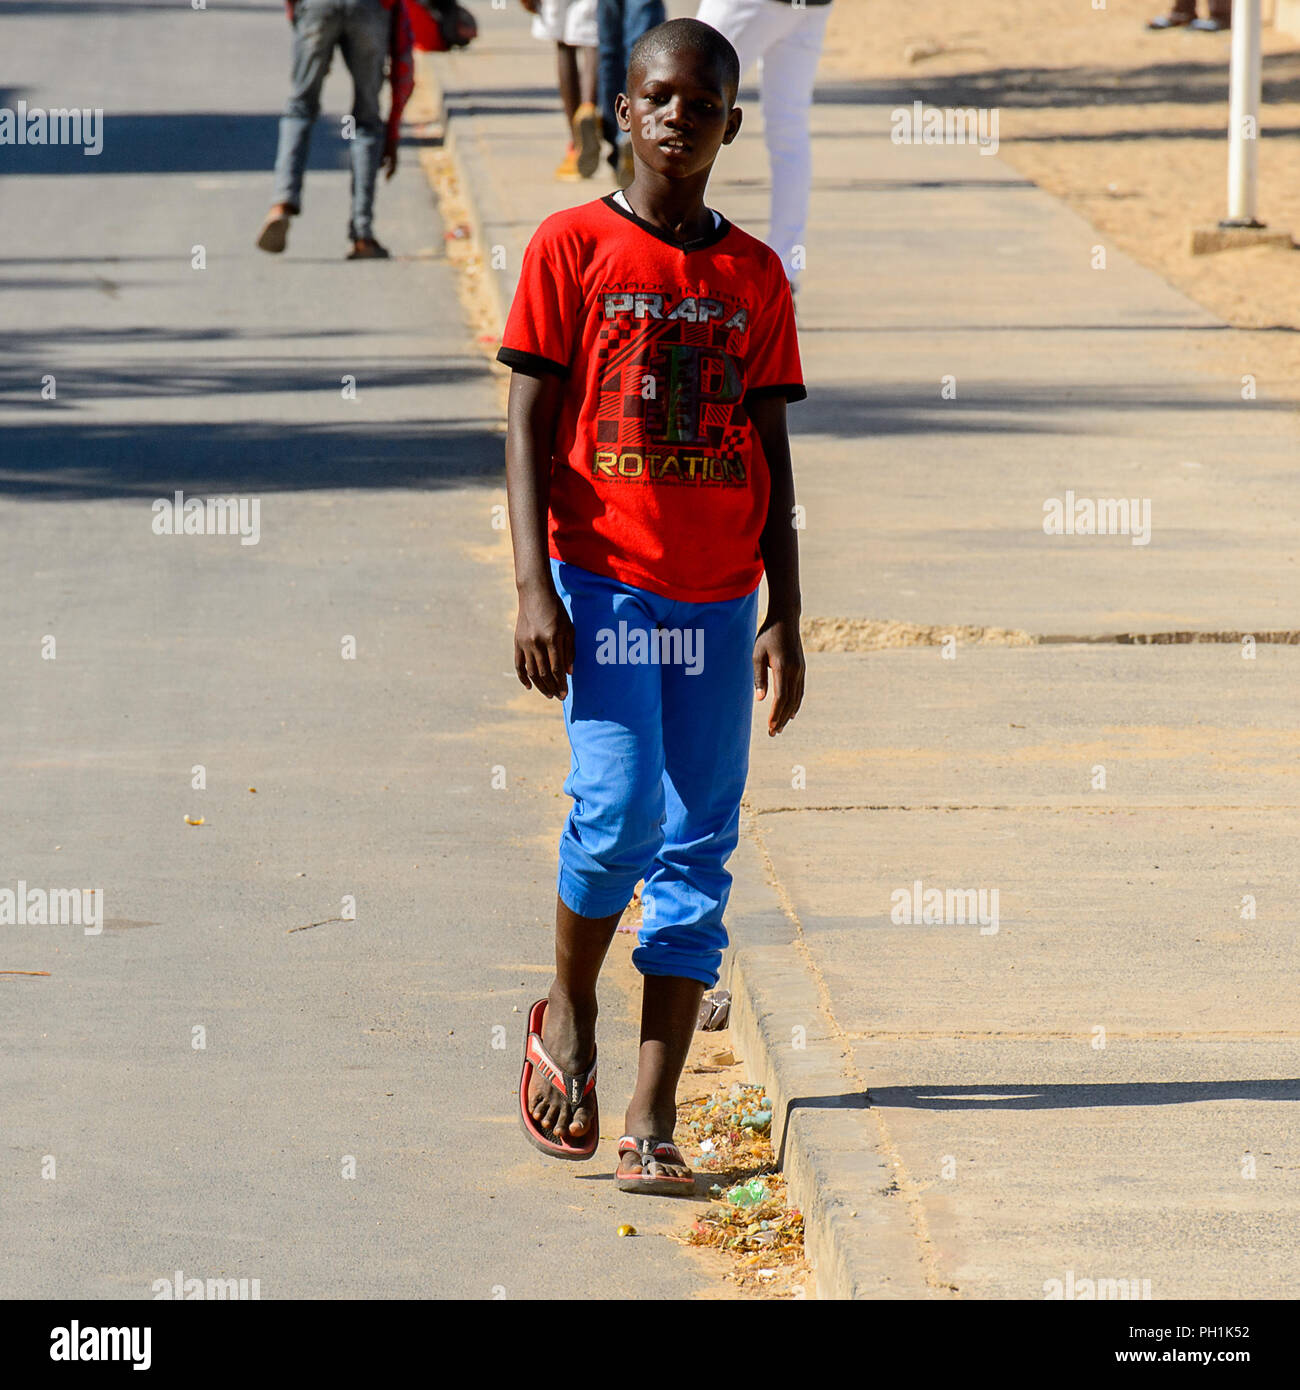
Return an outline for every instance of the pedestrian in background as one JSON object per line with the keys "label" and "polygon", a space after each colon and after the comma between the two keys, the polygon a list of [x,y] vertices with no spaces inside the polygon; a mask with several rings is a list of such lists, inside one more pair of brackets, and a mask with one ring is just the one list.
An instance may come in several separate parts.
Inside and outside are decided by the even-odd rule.
{"label": "pedestrian in background", "polygon": [[[412,35],[405,7],[399,0],[286,0],[286,11],[294,32],[290,95],[280,121],[273,202],[258,234],[257,247],[273,254],[285,251],[290,218],[300,213],[304,177],[313,125],[319,112],[321,91],[338,47],[353,79],[352,136],[349,142],[352,177],[348,259],[386,259],[390,255],[372,234],[375,186],[381,167],[390,179],[396,171],[401,114],[413,86]],[[449,47],[467,44],[477,32],[472,16],[452,0],[418,0],[433,17]],[[380,118],[380,92],[387,70],[392,90],[388,121]]]}
{"label": "pedestrian in background", "polygon": [[629,57],[635,43],[645,32],[666,20],[665,0],[598,0],[599,88],[603,133],[611,148],[609,159],[620,187],[625,188],[632,182],[634,167],[630,137],[619,130],[615,109],[615,100],[625,89]]}
{"label": "pedestrian in background", "polygon": [[1181,27],[1204,32],[1220,32],[1231,28],[1232,0],[1209,0],[1209,19],[1197,19],[1197,0],[1174,0],[1171,11],[1148,22],[1147,26],[1149,30],[1161,31]]}
{"label": "pedestrian in background", "polygon": [[805,262],[805,239],[811,184],[811,144],[809,118],[816,75],[832,0],[701,0],[697,18],[719,30],[737,50],[743,73],[759,64],[761,101],[770,166],[770,211],[768,243],[779,255],[794,290]]}
{"label": "pedestrian in background", "polygon": [[599,112],[597,106],[597,0],[519,0],[524,9],[533,15],[532,33],[534,38],[553,42],[556,46],[559,90],[569,137],[565,155],[555,171],[555,177],[563,182],[591,178],[599,165],[601,145]]}

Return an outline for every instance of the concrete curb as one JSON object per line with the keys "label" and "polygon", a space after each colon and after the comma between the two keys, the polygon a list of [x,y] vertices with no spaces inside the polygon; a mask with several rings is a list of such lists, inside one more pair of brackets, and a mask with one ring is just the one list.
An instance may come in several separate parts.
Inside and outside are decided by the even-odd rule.
{"label": "concrete curb", "polygon": [[773,1139],[792,1203],[804,1213],[806,1250],[815,1270],[819,1299],[914,1299],[935,1297],[937,1292],[927,1285],[920,1252],[902,1197],[896,1191],[893,1166],[879,1153],[879,1136],[866,1097],[845,1073],[846,1052],[823,1013],[816,986],[793,944],[745,945],[745,940],[771,935],[775,923],[744,916],[732,925],[737,942],[730,953],[731,1030],[751,1076],[765,1086],[773,1108]]}
{"label": "concrete curb", "polygon": [[416,67],[417,83],[426,90],[443,130],[442,149],[450,160],[463,195],[472,246],[482,259],[484,270],[482,283],[497,336],[503,332],[513,291],[505,273],[492,267],[492,247],[485,230],[495,204],[489,181],[475,152],[472,131],[467,139],[458,134],[457,122],[448,111],[443,85],[438,76],[438,63],[433,54],[424,54]]}

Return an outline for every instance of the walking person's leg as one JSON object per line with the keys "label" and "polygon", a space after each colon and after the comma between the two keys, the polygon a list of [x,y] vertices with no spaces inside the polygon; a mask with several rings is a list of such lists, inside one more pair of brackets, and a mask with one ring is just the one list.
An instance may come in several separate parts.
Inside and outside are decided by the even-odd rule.
{"label": "walking person's leg", "polygon": [[768,48],[786,34],[798,15],[793,7],[776,0],[701,0],[696,18],[723,33],[736,51],[739,59],[742,78],[762,59]]}
{"label": "walking person's leg", "polygon": [[769,155],[771,178],[771,198],[768,243],[781,259],[793,288],[797,288],[799,276],[806,262],[806,234],[812,175],[812,151],[809,124],[816,74],[821,55],[830,6],[805,8],[785,37],[767,49],[763,59],[762,92],[765,138]]}
{"label": "walking person's leg", "polygon": [[620,1186],[637,1183],[635,1190],[671,1190],[674,1181],[686,1191],[687,1165],[672,1150],[677,1088],[704,990],[716,984],[727,937],[723,919],[733,879],[726,864],[738,841],[740,804],[747,776],[754,693],[753,664],[758,591],[737,600],[673,606],[665,623],[672,658],[661,666],[665,820],[662,843],[642,894],[643,921],[633,962],[644,978],[641,1040],[636,1087],[625,1117],[626,1134],[642,1143],[620,1152]]}
{"label": "walking person's leg", "polygon": [[[626,51],[624,45],[624,35],[627,0],[598,0],[597,20],[598,28],[598,89],[603,138],[617,151],[620,135],[614,110],[615,97],[623,90],[626,72]],[[616,162],[616,153],[610,162]]]}
{"label": "walking person's leg", "polygon": [[[626,633],[625,645],[648,640],[667,601],[553,559],[551,573],[575,632],[573,667],[563,711],[573,758],[564,790],[574,800],[560,840],[556,916],[556,975],[548,993],[540,1040],[558,1069],[577,1075],[591,1067],[595,1050],[598,975],[618,921],[639,879],[648,872],[663,838],[663,759],[660,667],[602,658],[603,634]],[[530,1137],[554,1145],[560,1136],[589,1141],[596,1105],[570,1102],[549,1079],[535,1072],[523,1100]]]}
{"label": "walking person's leg", "polygon": [[1170,11],[1149,21],[1146,26],[1149,30],[1160,31],[1183,27],[1195,20],[1197,12],[1197,0],[1173,0]]}
{"label": "walking person's leg", "polygon": [[830,6],[795,7],[776,0],[702,0],[698,17],[724,34],[738,52],[743,76],[752,64],[759,63],[766,146],[769,152],[771,197],[768,242],[781,258],[793,285],[797,285],[798,271],[793,248],[803,246],[811,182],[811,144],[807,119]]}
{"label": "walking person's leg", "polygon": [[626,85],[627,68],[633,46],[648,30],[666,21],[666,11],[664,0],[623,0],[623,24],[617,85],[609,99],[610,116],[618,142],[613,160],[619,185],[625,188],[632,182],[635,173],[630,136],[617,131],[617,121],[612,117],[613,99]]}
{"label": "walking person's leg", "polygon": [[352,179],[349,239],[353,242],[349,259],[385,258],[388,254],[373,236],[373,213],[375,189],[384,147],[385,129],[380,110],[380,96],[388,50],[392,16],[379,0],[345,0],[345,18],[340,46],[353,81],[354,97],[352,113],[355,125],[350,152]]}
{"label": "walking person's leg", "polygon": [[344,26],[342,0],[297,0],[293,22],[293,50],[290,94],[280,120],[271,209],[263,224],[257,243],[262,250],[283,252],[287,239],[288,219],[300,211],[303,179],[308,156],[312,126],[319,112],[321,90]]}
{"label": "walking person's leg", "polygon": [[1189,29],[1201,32],[1221,32],[1231,29],[1232,7],[1232,0],[1209,0],[1209,16],[1203,19],[1195,19],[1188,25]]}

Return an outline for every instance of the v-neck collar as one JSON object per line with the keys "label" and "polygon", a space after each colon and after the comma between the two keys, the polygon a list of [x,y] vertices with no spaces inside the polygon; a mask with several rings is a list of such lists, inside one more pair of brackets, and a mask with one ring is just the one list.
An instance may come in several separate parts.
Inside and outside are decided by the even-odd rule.
{"label": "v-neck collar", "polygon": [[716,244],[730,231],[731,225],[725,217],[718,213],[719,220],[713,229],[702,236],[689,241],[679,241],[665,230],[641,217],[629,207],[623,207],[611,193],[600,200],[618,215],[632,222],[644,231],[661,241],[684,252],[690,252],[706,248]]}

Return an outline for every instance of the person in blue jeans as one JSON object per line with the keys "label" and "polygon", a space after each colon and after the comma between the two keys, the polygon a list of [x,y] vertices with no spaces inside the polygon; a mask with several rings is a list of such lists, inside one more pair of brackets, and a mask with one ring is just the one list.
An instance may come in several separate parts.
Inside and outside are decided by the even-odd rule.
{"label": "person in blue jeans", "polygon": [[[349,259],[385,259],[390,253],[374,238],[372,221],[376,181],[382,167],[391,178],[397,163],[397,115],[386,124],[380,114],[380,94],[388,62],[396,88],[398,69],[404,65],[409,78],[410,34],[400,0],[286,0],[286,10],[294,32],[290,96],[281,117],[272,206],[259,232],[257,246],[274,254],[286,249],[289,219],[299,213],[312,127],[319,112],[321,91],[336,48],[340,49],[354,84],[350,149],[352,179]],[[467,44],[475,33],[472,17],[452,0],[418,0],[434,16],[449,47]]]}
{"label": "person in blue jeans", "polygon": [[598,0],[598,78],[604,137],[611,146],[609,161],[616,173],[620,187],[626,188],[633,178],[632,147],[628,136],[619,130],[615,109],[615,100],[625,87],[629,56],[636,41],[650,29],[664,22],[666,17],[664,0]]}
{"label": "person in blue jeans", "polygon": [[374,237],[372,223],[375,186],[385,154],[385,125],[380,113],[380,99],[393,19],[389,0],[285,0],[294,33],[290,96],[281,115],[272,207],[260,231],[257,243],[262,250],[278,254],[286,247],[289,218],[300,212],[303,180],[313,126],[320,109],[320,94],[336,48],[341,49],[355,88],[352,115],[354,126],[350,147],[352,179],[349,259],[387,258],[388,253]]}

